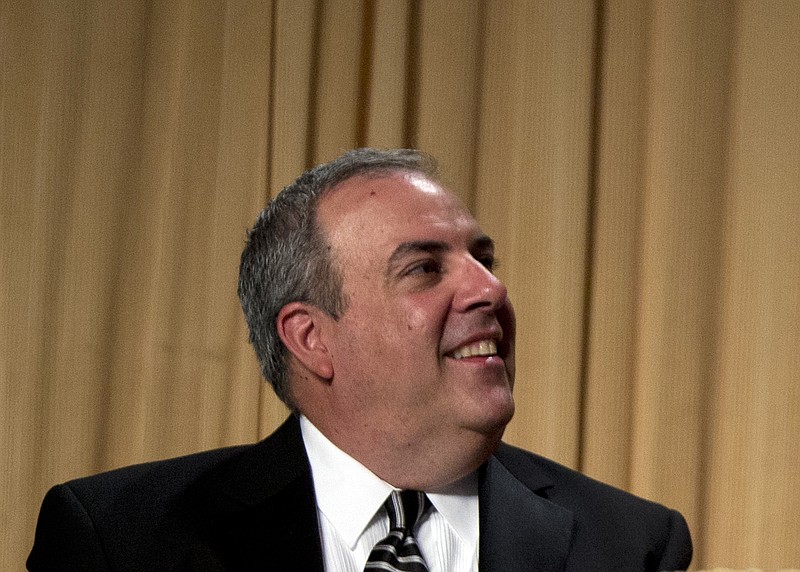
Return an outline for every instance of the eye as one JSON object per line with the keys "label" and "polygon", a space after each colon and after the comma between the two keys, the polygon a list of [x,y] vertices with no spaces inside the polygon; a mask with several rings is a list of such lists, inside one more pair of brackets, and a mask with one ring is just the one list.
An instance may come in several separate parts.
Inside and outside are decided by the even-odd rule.
{"label": "eye", "polygon": [[407,275],[422,275],[436,273],[440,273],[442,269],[440,262],[433,259],[425,259],[410,265],[406,272]]}

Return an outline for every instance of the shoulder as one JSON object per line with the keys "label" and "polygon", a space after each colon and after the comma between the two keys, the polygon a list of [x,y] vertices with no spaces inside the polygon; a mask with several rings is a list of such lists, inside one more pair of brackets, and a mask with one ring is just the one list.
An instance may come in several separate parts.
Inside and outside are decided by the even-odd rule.
{"label": "shoulder", "polygon": [[[113,505],[116,510],[128,504],[139,506],[150,505],[157,507],[169,506],[168,498],[187,495],[189,499],[198,495],[207,496],[210,490],[227,486],[231,480],[257,478],[263,486],[268,486],[274,480],[282,485],[286,479],[285,473],[292,475],[302,470],[304,458],[302,442],[296,420],[290,418],[270,436],[260,442],[216,449],[163,460],[153,461],[129,466],[70,481],[60,486],[67,487],[81,502],[96,505]],[[94,506],[102,510],[108,506]]]}
{"label": "shoulder", "polygon": [[[120,567],[120,563],[131,562],[130,566],[118,569],[134,569],[141,564],[141,569],[158,567],[171,561],[170,550],[174,552],[175,543],[184,543],[193,525],[195,509],[187,500],[187,493],[199,479],[248,448],[244,446],[217,450],[166,460],[139,464],[73,480],[53,487],[44,498],[39,515],[33,547],[27,562],[29,570],[103,570]],[[164,543],[153,542],[152,538],[160,534],[167,539]],[[179,527],[188,533],[178,532]]]}
{"label": "shoulder", "polygon": [[243,506],[257,504],[272,492],[281,490],[305,474],[305,457],[295,424],[289,422],[268,438],[258,443],[218,449],[175,458],[138,464],[69,481],[51,488],[43,501],[38,520],[33,548],[28,563],[31,570],[51,569],[58,562],[61,569],[166,569],[188,557],[195,558],[210,554],[209,535],[219,516]]}
{"label": "shoulder", "polygon": [[61,486],[68,489],[83,505],[99,510],[118,509],[127,505],[143,507],[144,505],[163,506],[165,500],[186,490],[210,471],[216,469],[254,445],[241,445],[196,453],[184,456],[132,465],[69,481]]}
{"label": "shoulder", "polygon": [[572,557],[584,561],[596,560],[599,554],[624,554],[626,558],[637,558],[643,569],[685,569],[691,560],[692,544],[687,524],[679,512],[604,483],[539,455],[502,443],[495,455],[496,459],[518,480],[538,495],[572,512],[574,520]]}
{"label": "shoulder", "polygon": [[500,462],[508,471],[532,490],[541,490],[541,495],[579,514],[593,510],[601,510],[616,512],[623,512],[629,516],[641,513],[664,513],[669,511],[663,506],[597,480],[542,456],[502,443],[495,455]]}

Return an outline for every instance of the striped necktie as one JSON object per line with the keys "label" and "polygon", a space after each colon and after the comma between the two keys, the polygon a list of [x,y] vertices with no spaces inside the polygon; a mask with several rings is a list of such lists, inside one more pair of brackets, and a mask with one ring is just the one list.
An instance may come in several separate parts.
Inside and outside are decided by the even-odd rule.
{"label": "striped necktie", "polygon": [[409,490],[405,491],[393,491],[384,505],[389,516],[390,524],[389,535],[377,543],[371,552],[365,567],[365,572],[376,570],[395,572],[428,572],[428,568],[423,559],[413,532],[414,527],[429,505],[429,501],[423,492]]}

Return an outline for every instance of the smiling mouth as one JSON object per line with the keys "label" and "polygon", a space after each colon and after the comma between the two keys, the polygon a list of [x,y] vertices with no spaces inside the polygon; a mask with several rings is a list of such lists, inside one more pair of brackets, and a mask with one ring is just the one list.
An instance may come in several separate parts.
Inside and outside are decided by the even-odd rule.
{"label": "smiling mouth", "polygon": [[488,357],[497,355],[497,346],[495,340],[482,340],[458,348],[450,353],[449,357],[456,359],[462,359],[472,357]]}

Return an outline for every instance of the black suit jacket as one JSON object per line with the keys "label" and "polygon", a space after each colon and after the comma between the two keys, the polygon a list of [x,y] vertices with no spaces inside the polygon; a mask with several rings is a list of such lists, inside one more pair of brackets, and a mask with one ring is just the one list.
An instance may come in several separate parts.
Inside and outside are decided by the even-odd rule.
{"label": "black suit jacket", "polygon": [[[41,508],[34,546],[27,563],[30,570],[144,571],[149,570],[227,570],[323,571],[322,556],[311,473],[297,420],[292,417],[272,435],[256,445],[234,447],[120,469],[58,485],[48,492]],[[481,572],[621,570],[685,570],[691,559],[691,543],[687,525],[679,513],[603,484],[536,455],[503,444],[481,469],[479,562]]]}

